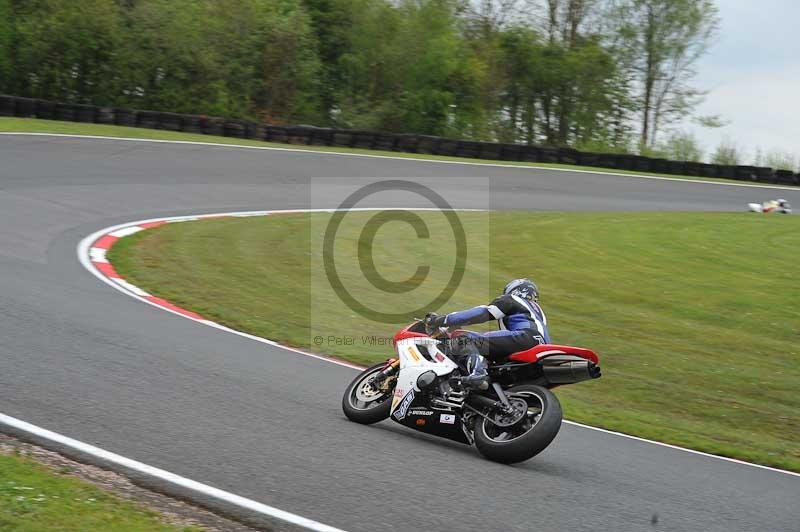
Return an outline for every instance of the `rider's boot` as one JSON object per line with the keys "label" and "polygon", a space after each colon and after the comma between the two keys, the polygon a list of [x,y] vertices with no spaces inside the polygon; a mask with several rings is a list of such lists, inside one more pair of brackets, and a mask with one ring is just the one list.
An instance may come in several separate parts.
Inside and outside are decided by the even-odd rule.
{"label": "rider's boot", "polygon": [[481,391],[489,389],[489,384],[488,365],[485,358],[476,352],[469,355],[466,361],[466,367],[469,372],[467,376],[456,378],[457,381],[463,388]]}

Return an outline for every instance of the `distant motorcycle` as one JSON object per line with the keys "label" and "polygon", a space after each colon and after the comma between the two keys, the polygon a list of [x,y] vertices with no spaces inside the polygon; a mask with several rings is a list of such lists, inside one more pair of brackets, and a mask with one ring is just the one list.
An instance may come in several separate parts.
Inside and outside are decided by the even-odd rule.
{"label": "distant motorcycle", "polygon": [[749,211],[756,212],[767,214],[771,213],[790,214],[792,213],[791,205],[784,199],[777,199],[775,200],[767,201],[763,203],[749,203],[748,205]]}
{"label": "distant motorcycle", "polygon": [[544,344],[510,355],[507,362],[489,367],[490,387],[482,391],[462,388],[457,377],[467,372],[446,353],[446,339],[463,334],[467,331],[448,332],[445,328],[428,335],[424,322],[417,320],[394,335],[394,344],[398,357],[368,368],[356,377],[346,389],[342,403],[343,412],[350,420],[364,424],[372,424],[390,417],[398,423],[416,430],[470,445],[474,444],[482,455],[490,460],[503,463],[514,463],[528,460],[545,449],[557,435],[562,421],[562,409],[551,388],[601,377],[597,354],[587,349],[567,346]]}

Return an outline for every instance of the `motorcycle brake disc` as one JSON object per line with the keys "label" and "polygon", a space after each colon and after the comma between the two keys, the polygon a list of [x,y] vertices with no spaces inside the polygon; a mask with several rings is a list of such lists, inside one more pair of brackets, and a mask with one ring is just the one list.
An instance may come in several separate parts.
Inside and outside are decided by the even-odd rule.
{"label": "motorcycle brake disc", "polygon": [[384,395],[384,392],[377,388],[369,381],[364,381],[356,390],[356,398],[361,401],[366,403],[374,401]]}
{"label": "motorcycle brake disc", "polygon": [[528,404],[524,399],[518,398],[509,398],[509,402],[512,406],[512,410],[496,411],[491,415],[491,422],[500,427],[505,428],[514,426],[524,419],[528,410]]}

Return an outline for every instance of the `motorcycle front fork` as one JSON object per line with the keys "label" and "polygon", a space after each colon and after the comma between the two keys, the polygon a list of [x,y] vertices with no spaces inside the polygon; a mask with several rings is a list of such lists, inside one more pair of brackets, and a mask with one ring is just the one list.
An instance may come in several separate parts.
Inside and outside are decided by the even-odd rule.
{"label": "motorcycle front fork", "polygon": [[388,379],[397,374],[400,366],[400,360],[392,358],[388,360],[384,368],[373,377],[373,382],[376,387],[380,389],[383,389]]}

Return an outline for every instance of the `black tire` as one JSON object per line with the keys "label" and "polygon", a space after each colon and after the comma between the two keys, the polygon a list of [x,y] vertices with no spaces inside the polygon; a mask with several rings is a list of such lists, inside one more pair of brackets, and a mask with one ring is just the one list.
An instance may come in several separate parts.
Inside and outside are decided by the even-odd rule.
{"label": "black tire", "polygon": [[384,362],[368,368],[361,373],[350,383],[345,391],[342,401],[342,408],[346,417],[352,421],[363,424],[372,424],[388,418],[390,414],[393,388],[389,389],[387,393],[377,396],[373,402],[364,402],[359,400],[357,395],[360,387],[367,379],[385,367],[386,363]]}
{"label": "black tire", "polygon": [[[520,462],[530,459],[545,449],[553,440],[560,429],[562,421],[562,410],[557,397],[549,390],[540,386],[524,384],[513,387],[505,391],[507,395],[524,399],[529,405],[527,420],[509,430],[504,439],[502,431],[507,429],[500,429],[486,419],[480,419],[476,424],[474,434],[475,444],[480,453],[489,460],[507,464]],[[529,413],[541,408],[539,415]],[[515,435],[515,431],[520,433]]]}

